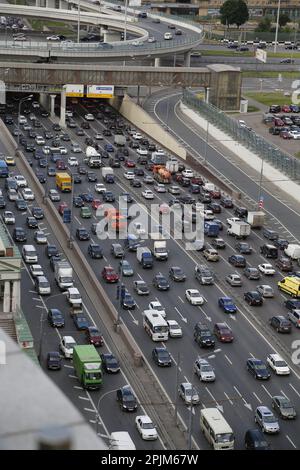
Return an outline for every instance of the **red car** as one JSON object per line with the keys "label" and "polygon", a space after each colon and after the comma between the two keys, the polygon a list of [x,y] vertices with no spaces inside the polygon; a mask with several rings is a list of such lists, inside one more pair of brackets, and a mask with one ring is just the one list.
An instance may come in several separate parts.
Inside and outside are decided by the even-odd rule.
{"label": "red car", "polygon": [[56,168],[60,170],[66,170],[67,168],[67,167],[64,161],[62,160],[58,160],[56,163]]}
{"label": "red car", "polygon": [[225,343],[230,342],[232,342],[234,338],[232,331],[229,326],[225,323],[216,323],[213,331],[218,340]]}
{"label": "red car", "polygon": [[98,346],[103,346],[104,342],[104,338],[103,337],[100,333],[97,327],[93,326],[89,326],[86,330],[86,338],[89,343],[97,347]]}
{"label": "red car", "polygon": [[118,282],[119,278],[118,274],[115,272],[114,268],[110,266],[107,266],[103,268],[102,272],[102,276],[104,280],[108,283],[113,283]]}
{"label": "red car", "polygon": [[285,126],[284,125],[284,122],[279,118],[274,118],[273,121],[274,126],[281,127]]}
{"label": "red car", "polygon": [[65,202],[63,202],[59,204],[58,211],[60,215],[63,215],[64,209],[67,209],[68,208],[68,204]]}
{"label": "red car", "polygon": [[125,166],[129,168],[134,168],[136,166],[134,161],[129,159],[126,159],[125,162]]}
{"label": "red car", "polygon": [[290,112],[290,106],[288,105],[283,105],[281,109],[283,111],[281,112],[288,113]]}
{"label": "red car", "polygon": [[102,206],[102,202],[98,199],[94,199],[91,205],[93,209],[97,210],[98,208]]}
{"label": "red car", "polygon": [[194,184],[203,185],[204,183],[203,179],[200,177],[195,177],[191,178],[191,183]]}

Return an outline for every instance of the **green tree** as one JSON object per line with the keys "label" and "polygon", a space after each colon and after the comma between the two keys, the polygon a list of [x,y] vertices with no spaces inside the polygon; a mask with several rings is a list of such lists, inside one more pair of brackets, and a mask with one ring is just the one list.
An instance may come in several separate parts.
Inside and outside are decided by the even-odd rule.
{"label": "green tree", "polygon": [[270,17],[266,16],[260,21],[255,31],[258,32],[269,32],[271,29],[272,22]]}
{"label": "green tree", "polygon": [[226,0],[223,4],[220,9],[221,23],[225,25],[235,25],[239,28],[243,24],[249,19],[249,14],[247,5],[244,0]]}
{"label": "green tree", "polygon": [[284,13],[283,13],[279,15],[279,24],[280,28],[285,26],[289,21],[290,23],[290,19],[288,14]]}

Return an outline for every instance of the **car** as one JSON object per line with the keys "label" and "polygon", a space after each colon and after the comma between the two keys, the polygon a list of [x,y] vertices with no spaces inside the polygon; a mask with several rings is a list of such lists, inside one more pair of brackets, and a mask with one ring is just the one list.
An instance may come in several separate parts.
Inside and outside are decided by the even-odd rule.
{"label": "car", "polygon": [[199,356],[194,363],[193,367],[193,371],[198,377],[200,381],[207,382],[214,382],[216,377],[215,376],[214,370],[213,368],[206,359],[200,357]]}
{"label": "car", "polygon": [[276,260],[275,264],[280,270],[285,272],[289,272],[293,270],[293,265],[292,261],[288,258],[284,256],[281,256]]}
{"label": "car", "polygon": [[76,238],[81,241],[86,241],[90,239],[90,235],[89,231],[85,228],[77,228],[76,231]]}
{"label": "car", "polygon": [[48,312],[47,316],[49,324],[53,327],[57,328],[64,327],[65,325],[65,321],[64,317],[62,313],[59,309],[53,308],[52,308],[48,310]]}
{"label": "car", "polygon": [[277,232],[273,230],[268,228],[264,228],[262,232],[263,237],[264,237],[272,241],[278,240],[279,236]]}
{"label": "car", "polygon": [[276,272],[276,271],[271,264],[265,263],[261,263],[263,264],[258,265],[258,268],[261,273],[265,275],[271,276],[275,274]]}
{"label": "car", "polygon": [[198,322],[195,326],[193,336],[194,336],[194,340],[198,343],[200,347],[211,348],[215,346],[215,338],[211,331],[210,330],[207,325],[200,322]]}
{"label": "car", "polygon": [[224,312],[230,314],[235,313],[237,312],[237,308],[233,301],[231,297],[220,297],[218,300],[218,304],[220,308],[222,308]]}
{"label": "car", "polygon": [[169,330],[169,337],[174,338],[179,338],[183,336],[182,328],[180,326],[175,320],[167,320],[167,322]]}
{"label": "car", "polygon": [[245,293],[244,294],[244,300],[251,306],[261,306],[263,303],[263,298],[261,294],[259,292],[255,291],[249,291]]}
{"label": "car", "polygon": [[56,168],[52,167],[48,167],[47,172],[48,176],[52,177],[56,176]]}
{"label": "car", "polygon": [[256,280],[260,279],[260,273],[258,269],[253,267],[246,267],[243,272],[246,277],[250,280]]}
{"label": "car", "polygon": [[91,209],[87,206],[82,206],[80,209],[80,216],[85,219],[86,218],[91,218],[93,214],[92,213]]}
{"label": "car", "polygon": [[45,276],[38,276],[36,277],[35,278],[35,286],[37,291],[39,295],[50,295],[51,293],[51,288],[50,284],[48,280]]}
{"label": "car", "polygon": [[75,196],[73,199],[73,205],[76,207],[80,208],[84,206],[85,204],[85,203],[81,197],[79,196]]}
{"label": "car", "polygon": [[152,282],[154,287],[155,287],[159,290],[164,291],[169,290],[170,286],[165,276],[161,274],[156,274],[158,275],[155,275]]}
{"label": "car", "polygon": [[173,38],[173,37],[172,33],[168,32],[167,32],[165,33],[164,34],[164,39],[167,40],[172,40]]}
{"label": "car", "polygon": [[60,370],[61,368],[61,357],[59,352],[55,351],[52,351],[47,353],[47,357],[46,362],[48,371],[49,370]]}
{"label": "car", "polygon": [[121,272],[123,276],[127,277],[129,276],[133,276],[134,272],[134,271],[130,264],[127,260],[121,260],[119,266],[119,272]]}
{"label": "car", "polygon": [[111,246],[111,252],[115,258],[123,258],[124,254],[124,250],[120,244],[114,243]]}
{"label": "car", "polygon": [[46,244],[48,242],[47,237],[44,233],[43,231],[39,230],[34,233],[34,241],[38,244]]}
{"label": "car", "polygon": [[131,195],[131,194],[125,192],[121,194],[120,195],[121,200],[129,204],[133,202],[134,201]]}
{"label": "car", "polygon": [[195,289],[187,289],[185,292],[185,296],[189,303],[190,303],[193,305],[203,305],[204,303],[204,297],[200,294],[199,290]]}
{"label": "car", "polygon": [[269,321],[270,325],[279,333],[291,333],[292,325],[290,321],[285,317],[281,315],[277,315],[270,318]]}
{"label": "car", "polygon": [[234,339],[234,337],[231,328],[225,323],[216,323],[214,327],[214,328],[213,332],[215,335],[219,340],[220,341],[224,343],[232,342]]}
{"label": "car", "polygon": [[277,395],[279,396],[273,396],[272,399],[272,407],[279,415],[282,419],[295,419],[297,415],[296,409],[290,400],[290,399],[285,396],[281,395]]}
{"label": "car", "polygon": [[5,161],[8,166],[15,166],[16,164],[15,158],[11,156],[5,156]]}
{"label": "car", "polygon": [[117,390],[116,396],[122,410],[125,411],[136,411],[137,407],[137,400],[132,389],[130,385],[126,385],[121,388]]}
{"label": "car", "polygon": [[203,255],[207,260],[208,261],[212,261],[214,262],[219,261],[219,255],[216,249],[212,248],[208,248],[203,251]]}
{"label": "car", "polygon": [[246,260],[244,256],[242,255],[238,255],[234,254],[228,257],[228,262],[234,266],[237,267],[246,267]]}
{"label": "car", "polygon": [[65,358],[67,358],[71,359],[73,356],[73,349],[77,344],[73,337],[71,336],[63,336],[61,339],[59,346],[59,347]]}
{"label": "car", "polygon": [[43,174],[45,173],[43,173],[38,170],[36,170],[36,176],[39,181],[39,182],[43,184],[46,183],[46,176]]}
{"label": "car", "polygon": [[244,207],[235,207],[234,211],[234,215],[235,215],[240,218],[244,218],[247,217],[248,213],[248,210]]}
{"label": "car", "polygon": [[212,240],[211,244],[214,248],[219,249],[224,249],[226,248],[226,244],[224,240],[221,238],[216,238]]}
{"label": "car", "polygon": [[125,291],[123,295],[121,295],[121,301],[120,303],[123,309],[130,310],[131,310],[135,309],[136,305],[136,303],[134,299],[130,293],[126,290]]}
{"label": "car", "polygon": [[44,217],[44,213],[43,209],[37,206],[34,206],[31,210],[31,212],[33,216],[34,217],[38,220],[42,220]]}
{"label": "car", "polygon": [[232,223],[236,222],[240,222],[242,220],[238,217],[229,217],[231,218],[227,218],[226,221],[227,225],[231,226],[232,224]]}
{"label": "car", "polygon": [[103,370],[108,373],[117,373],[120,371],[120,367],[119,362],[115,356],[111,353],[102,353],[100,356],[101,358]]}
{"label": "car", "polygon": [[260,285],[256,286],[256,290],[265,298],[270,298],[274,297],[274,291],[272,287],[268,285],[262,284],[264,285]]}
{"label": "car", "polygon": [[108,283],[113,283],[118,282],[119,278],[119,276],[115,271],[113,267],[109,266],[105,266],[103,269],[101,274],[103,279]]}
{"label": "car", "polygon": [[76,327],[79,331],[85,330],[90,326],[90,322],[87,319],[84,314],[80,313],[79,315],[79,313],[75,315],[72,315],[73,321]]}
{"label": "car", "polygon": [[225,277],[226,282],[232,286],[233,287],[238,287],[242,286],[242,280],[240,276],[240,275],[233,273],[234,274],[230,274]]}
{"label": "car", "polygon": [[172,280],[176,282],[184,282],[186,279],[186,275],[182,269],[183,268],[181,268],[177,266],[174,266],[169,269],[169,275]]}
{"label": "car", "polygon": [[88,247],[88,252],[89,256],[93,259],[99,259],[103,258],[103,255],[102,250],[99,244],[91,243]]}
{"label": "car", "polygon": [[59,204],[58,209],[59,214],[62,215],[64,214],[64,210],[67,209],[68,209],[68,205],[64,200],[63,202]]}
{"label": "car", "polygon": [[100,193],[105,193],[107,190],[104,184],[100,183],[96,183],[94,187],[95,192]]}
{"label": "car", "polygon": [[126,179],[131,180],[133,180],[135,176],[133,171],[126,171],[123,175]]}
{"label": "car", "polygon": [[144,235],[146,234],[146,230],[142,224],[143,223],[138,222],[134,222],[133,225],[133,232],[138,236]]}
{"label": "car", "polygon": [[[280,59],[280,63],[285,64],[294,64],[294,59],[290,58],[282,58],[284,59]],[[285,108],[289,110],[285,111],[284,106],[282,107],[282,111],[285,112],[290,112],[290,108],[287,104],[287,108]]]}
{"label": "car", "polygon": [[236,251],[243,255],[246,254],[251,254],[253,250],[251,246],[246,242],[239,242],[235,244],[235,247]]}
{"label": "car", "polygon": [[168,187],[168,192],[174,195],[178,195],[181,194],[181,191],[179,187],[174,185],[172,185]]}
{"label": "car", "polygon": [[270,445],[269,445],[260,429],[254,428],[256,429],[250,429],[246,431],[244,441],[245,439],[245,449],[248,450],[268,450],[270,449]]}
{"label": "car", "polygon": [[286,308],[290,311],[291,311],[295,310],[300,309],[300,298],[299,300],[295,299],[288,299],[290,300],[285,300],[284,304]]}
{"label": "car", "polygon": [[137,293],[139,295],[147,295],[150,293],[149,289],[147,285],[144,281],[140,280],[137,280],[133,282],[134,289]]}
{"label": "car", "polygon": [[67,161],[69,166],[78,166],[79,164],[78,159],[74,156],[69,156]]}
{"label": "car", "polygon": [[47,41],[59,41],[61,40],[59,36],[57,35],[51,35],[46,37]]}
{"label": "car", "polygon": [[0,197],[0,209],[4,209],[6,206],[6,202],[3,196],[1,194]]}
{"label": "car", "polygon": [[27,240],[27,235],[25,231],[22,227],[15,227],[15,230],[14,228],[12,236],[14,240],[14,241],[19,242],[26,242]]}
{"label": "car", "polygon": [[14,178],[16,180],[18,188],[24,188],[28,186],[27,181],[24,176],[20,175],[15,175]]}
{"label": "car", "polygon": [[283,250],[287,248],[289,244],[288,240],[280,238],[278,238],[278,239],[274,241],[274,246],[280,249],[281,250]]}
{"label": "car", "polygon": [[34,278],[38,276],[44,276],[44,273],[42,268],[41,265],[35,264],[33,264],[29,266],[29,269],[30,273]]}
{"label": "car", "polygon": [[154,199],[154,193],[150,190],[146,189],[142,192],[142,196],[146,199],[152,199],[150,200]]}
{"label": "car", "polygon": [[57,256],[59,253],[58,249],[55,245],[51,244],[48,244],[45,251],[47,257],[50,258],[53,256]]}
{"label": "car", "polygon": [[289,367],[282,357],[278,354],[269,354],[267,357],[267,363],[270,367],[275,373],[277,375],[290,375],[290,371],[291,372]]}
{"label": "car", "polygon": [[155,440],[158,438],[158,434],[155,426],[149,416],[145,415],[140,415],[142,416],[137,416],[135,419],[135,424],[137,429],[143,440]]}
{"label": "car", "polygon": [[155,181],[153,177],[149,175],[145,175],[143,179],[143,182],[146,184],[154,184],[154,180]]}
{"label": "car", "polygon": [[192,405],[199,404],[200,400],[199,392],[198,391],[195,386],[188,382],[183,382],[185,383],[181,383],[178,389],[178,393],[180,398],[188,405]]}
{"label": "car", "polygon": [[57,202],[61,200],[61,196],[60,195],[56,189],[50,189],[49,192],[49,197],[52,202]]}
{"label": "car", "polygon": [[3,220],[6,225],[11,225],[15,224],[15,216],[13,212],[9,211],[4,211],[3,216]]}
{"label": "car", "polygon": [[27,216],[26,219],[26,224],[28,228],[38,228],[38,223],[37,219],[31,216]]}
{"label": "car", "polygon": [[273,434],[278,433],[280,430],[279,424],[277,419],[268,407],[264,406],[260,406],[256,408],[255,415],[255,421],[261,428],[264,433],[268,433]]}
{"label": "car", "polygon": [[172,365],[172,361],[171,356],[167,349],[164,347],[157,347],[152,350],[152,358],[155,363],[159,366],[164,367],[169,367]]}
{"label": "car", "polygon": [[7,196],[9,200],[10,201],[14,201],[18,199],[18,192],[15,190],[17,189],[9,188],[7,192]]}
{"label": "car", "polygon": [[150,302],[148,307],[150,310],[154,310],[158,311],[161,316],[165,318],[166,317],[166,313],[165,309],[160,302],[160,301],[156,300],[158,301],[152,301]]}
{"label": "car", "polygon": [[266,365],[262,360],[252,357],[248,359],[246,363],[246,367],[249,373],[253,375],[255,379],[268,380],[271,376],[269,371]]}

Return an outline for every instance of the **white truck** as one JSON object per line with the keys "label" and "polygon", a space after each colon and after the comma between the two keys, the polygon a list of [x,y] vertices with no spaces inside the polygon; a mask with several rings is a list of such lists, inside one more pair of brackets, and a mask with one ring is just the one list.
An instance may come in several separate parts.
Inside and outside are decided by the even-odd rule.
{"label": "white truck", "polygon": [[110,442],[109,449],[112,450],[122,450],[120,451],[129,450],[136,450],[136,447],[130,436],[128,432],[124,431],[120,431],[116,432],[112,432],[110,436]]}
{"label": "white truck", "polygon": [[231,235],[236,237],[237,238],[245,238],[250,235],[251,230],[251,226],[246,222],[242,221],[232,221],[231,225],[228,229],[227,231],[228,235]]}
{"label": "white truck", "polygon": [[166,163],[166,169],[172,174],[177,173],[178,171],[179,165],[178,161],[172,160],[168,160]]}
{"label": "white truck", "polygon": [[116,134],[114,137],[114,144],[120,147],[121,145],[122,147],[126,145],[126,138],[125,136],[120,134]]}
{"label": "white truck", "polygon": [[264,226],[265,220],[265,213],[262,211],[249,211],[247,217],[247,223],[253,228],[260,228]]}
{"label": "white truck", "polygon": [[284,249],[284,253],[289,257],[294,260],[299,260],[300,258],[300,245],[298,244],[289,244],[287,248]]}
{"label": "white truck", "polygon": [[113,168],[109,167],[103,167],[102,170],[102,177],[105,182],[109,183],[114,182],[114,172]]}
{"label": "white truck", "polygon": [[101,166],[101,156],[99,152],[93,147],[92,146],[88,146],[86,149],[86,156],[84,159],[84,160],[88,165],[91,168],[100,168]]}
{"label": "white truck", "polygon": [[166,245],[166,241],[164,240],[155,240],[153,246],[153,253],[154,257],[158,260],[167,260],[168,258],[168,251]]}
{"label": "white truck", "polygon": [[151,158],[151,162],[155,164],[161,165],[165,165],[167,160],[167,156],[166,155],[162,150],[160,150],[152,152]]}
{"label": "white truck", "polygon": [[67,288],[73,287],[73,270],[69,262],[65,261],[59,261],[55,263],[55,280],[59,288],[62,290],[69,289]]}

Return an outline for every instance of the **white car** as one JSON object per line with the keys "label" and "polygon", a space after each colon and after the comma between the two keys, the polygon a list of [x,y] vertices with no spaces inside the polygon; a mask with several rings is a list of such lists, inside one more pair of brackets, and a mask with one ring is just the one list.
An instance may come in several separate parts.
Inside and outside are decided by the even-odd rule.
{"label": "white car", "polygon": [[141,436],[143,440],[155,440],[158,438],[158,434],[155,426],[147,415],[141,415],[143,416],[138,416],[135,418],[135,422],[137,429]]}
{"label": "white car", "polygon": [[203,305],[204,303],[204,299],[203,297],[197,289],[187,289],[185,293],[186,299],[193,305]]}
{"label": "white car", "polygon": [[139,132],[135,132],[132,134],[132,138],[135,140],[141,140],[143,138],[142,134],[138,133]]}
{"label": "white car", "polygon": [[258,267],[259,271],[265,275],[274,275],[276,271],[272,265],[267,263],[265,263],[258,265]]}
{"label": "white car", "polygon": [[49,155],[51,151],[49,146],[44,146],[42,149],[42,153],[45,155]]}
{"label": "white car", "polygon": [[77,344],[73,337],[69,336],[63,336],[60,342],[59,347],[65,358],[70,358],[70,360],[73,356],[73,349]]}
{"label": "white car", "polygon": [[247,128],[247,125],[245,121],[243,120],[238,120],[239,127],[242,128]]}
{"label": "white car", "polygon": [[186,169],[182,171],[182,176],[188,178],[193,178],[194,174],[194,172],[193,171],[189,169]]}
{"label": "white car", "polygon": [[82,150],[80,146],[78,145],[80,144],[73,144],[71,148],[71,151],[74,153],[82,153]]}
{"label": "white car", "polygon": [[100,193],[105,193],[107,190],[104,184],[100,183],[96,183],[94,187],[95,192]]}
{"label": "white car", "polygon": [[199,380],[205,382],[214,382],[215,380],[215,375],[213,367],[212,367],[206,359],[200,357],[199,356],[194,363],[193,369],[194,373],[198,376]]}
{"label": "white car", "polygon": [[154,193],[150,190],[147,189],[142,192],[142,196],[146,199],[154,199]]}
{"label": "white car", "polygon": [[203,211],[199,211],[201,216],[204,220],[209,221],[207,220],[212,220],[216,217],[215,216],[212,210],[208,209],[204,209]]}
{"label": "white car", "polygon": [[53,35],[49,36],[46,38],[48,42],[49,41],[60,41],[60,37],[56,35]]}
{"label": "white car", "polygon": [[56,189],[50,189],[49,192],[49,196],[52,202],[56,202],[61,200],[61,196],[60,195]]}
{"label": "white car", "polygon": [[40,108],[40,103],[37,101],[33,101],[32,103],[32,107],[38,109]]}
{"label": "white car", "polygon": [[58,147],[59,152],[60,150],[61,155],[66,155],[68,152],[67,148],[63,146],[59,146],[61,147]]}
{"label": "white car", "polygon": [[26,37],[22,35],[23,36],[19,35],[21,36],[14,37],[13,40],[16,41],[27,41],[27,38]]}
{"label": "white car", "polygon": [[293,139],[295,140],[299,140],[300,138],[300,132],[295,130],[292,130],[288,132],[289,136]]}
{"label": "white car", "polygon": [[96,133],[94,136],[95,139],[98,140],[103,140],[103,137],[101,133]]}
{"label": "white car", "polygon": [[3,215],[3,219],[5,224],[9,225],[10,224],[15,224],[15,217],[13,213],[14,212],[9,211],[5,211]]}
{"label": "white car", "polygon": [[135,176],[133,171],[127,171],[124,173],[124,177],[129,180],[133,180]]}
{"label": "white car", "polygon": [[36,144],[39,145],[45,145],[45,140],[42,136],[38,135],[37,135],[35,139]]}
{"label": "white car", "polygon": [[136,235],[145,235],[146,233],[146,231],[142,224],[139,222],[134,222],[133,227],[133,229]]}
{"label": "white car", "polygon": [[237,217],[230,217],[232,218],[227,218],[226,221],[227,225],[231,226],[232,224],[232,223],[241,221],[241,219]]}
{"label": "white car", "polygon": [[88,121],[94,121],[95,119],[94,115],[90,113],[87,114],[83,117]]}
{"label": "white car", "polygon": [[290,374],[290,370],[287,364],[281,356],[277,354],[269,354],[267,357],[267,362],[270,367],[275,373],[277,375],[288,375]]}
{"label": "white car", "polygon": [[170,40],[173,39],[172,33],[168,32],[167,31],[164,35],[164,39],[166,40]]}
{"label": "white car", "polygon": [[78,289],[74,287],[71,287],[67,289],[67,299],[70,305],[73,306],[79,306],[82,304],[82,300],[81,295]]}
{"label": "white car", "polygon": [[168,192],[174,195],[179,195],[181,192],[180,188],[178,186],[174,185],[173,185],[168,188]]}
{"label": "white car", "polygon": [[26,178],[25,180],[24,176],[20,175],[15,175],[14,177],[17,183],[18,188],[22,188],[23,186],[23,188],[27,187],[28,184],[27,183]]}
{"label": "white car", "polygon": [[166,313],[165,309],[159,301],[151,301],[149,304],[148,308],[153,310],[157,310],[160,314],[161,316],[165,318],[166,317]]}
{"label": "white car", "polygon": [[147,150],[142,148],[138,148],[137,151],[138,154],[142,156],[146,156],[148,155],[148,151]]}
{"label": "white car", "polygon": [[44,276],[44,273],[42,268],[41,265],[35,264],[29,266],[29,270],[32,276],[35,277],[40,276]]}
{"label": "white car", "polygon": [[182,329],[177,322],[178,321],[172,320],[167,320],[167,322],[169,329],[169,336],[173,338],[177,338],[182,337],[183,333],[182,334]]}
{"label": "white car", "polygon": [[159,193],[166,193],[166,189],[165,185],[161,183],[157,183],[154,187],[154,190]]}
{"label": "white car", "polygon": [[256,290],[265,298],[270,298],[274,297],[274,291],[272,287],[268,285],[258,285],[257,287],[256,285]]}
{"label": "white car", "polygon": [[71,155],[68,159],[68,165],[73,166],[78,166],[78,159],[76,157],[72,156]]}
{"label": "white car", "polygon": [[33,201],[35,198],[35,196],[32,190],[28,188],[24,188],[21,193],[24,200],[31,201]]}
{"label": "white car", "polygon": [[22,124],[27,124],[27,119],[24,115],[20,115],[18,120],[19,122],[19,124],[24,125]]}

